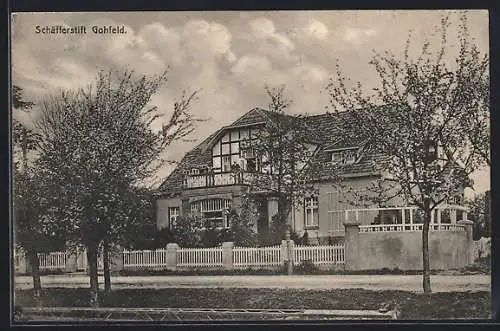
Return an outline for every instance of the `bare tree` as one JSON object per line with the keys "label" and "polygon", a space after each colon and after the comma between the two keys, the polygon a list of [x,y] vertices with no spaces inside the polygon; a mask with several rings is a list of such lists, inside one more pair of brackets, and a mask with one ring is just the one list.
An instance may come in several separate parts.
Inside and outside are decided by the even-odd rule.
{"label": "bare tree", "polygon": [[250,182],[250,192],[265,192],[266,196],[272,196],[278,199],[278,212],[271,225],[270,233],[272,241],[279,241],[283,239],[287,228],[287,219],[293,207],[303,204],[305,197],[314,193],[314,187],[312,183],[315,173],[321,165],[313,162],[312,158],[319,138],[316,133],[307,126],[306,116],[285,114],[292,102],[284,96],[284,87],[277,88],[266,88],[266,92],[270,99],[270,103],[266,112],[267,121],[258,134],[258,139],[248,144],[260,161],[260,174],[253,176]]}
{"label": "bare tree", "polygon": [[[379,76],[379,87],[371,94],[364,91],[360,83],[349,87],[349,79],[344,76],[337,64],[337,74],[327,87],[333,112],[345,111],[352,124],[347,133],[365,139],[372,152],[387,155],[380,165],[385,174],[384,181],[391,180],[399,185],[391,190],[391,194],[403,197],[407,203],[417,206],[423,213],[422,249],[423,265],[423,288],[425,293],[431,293],[428,236],[432,212],[440,204],[463,194],[464,187],[471,185],[469,175],[483,164],[476,150],[464,135],[463,128],[464,119],[480,115],[475,106],[484,102],[484,84],[487,80],[488,57],[479,55],[476,48],[466,41],[466,16],[462,15],[462,25],[459,32],[461,44],[455,66],[443,60],[448,48],[447,37],[449,17],[443,17],[437,30],[441,39],[441,45],[436,53],[430,52],[430,42],[425,42],[417,59],[409,57],[410,36],[407,41],[403,59],[399,58],[390,52],[376,53],[371,62]],[[473,130],[484,130],[481,125]],[[486,133],[473,131],[479,134]]]}
{"label": "bare tree", "polygon": [[[193,131],[196,120],[190,112],[190,105],[196,97],[196,92],[185,94],[175,104],[166,124],[159,130],[153,130],[152,124],[163,116],[155,106],[150,106],[151,98],[167,80],[167,72],[155,77],[138,76],[132,71],[116,72],[99,72],[95,85],[84,90],[63,93],[60,97],[48,99],[43,105],[38,125],[43,136],[38,164],[46,184],[54,192],[51,202],[58,221],[64,223],[73,243],[82,243],[86,246],[89,269],[91,294],[90,301],[92,306],[98,306],[97,260],[101,245],[107,254],[111,244],[117,241],[129,222],[133,222],[132,211],[127,206],[134,188],[153,176],[164,163],[160,156],[171,143],[188,135]],[[109,261],[106,257],[106,290],[110,291]]]}

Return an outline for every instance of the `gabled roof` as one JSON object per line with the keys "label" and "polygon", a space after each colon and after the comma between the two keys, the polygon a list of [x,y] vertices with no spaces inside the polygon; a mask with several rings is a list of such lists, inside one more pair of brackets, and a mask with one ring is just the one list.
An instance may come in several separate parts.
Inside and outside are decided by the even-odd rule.
{"label": "gabled roof", "polygon": [[296,118],[285,114],[281,114],[275,113],[259,108],[253,108],[231,124],[223,127],[217,132],[207,144],[206,148],[211,148],[215,142],[223,136],[225,131],[232,129],[252,126],[259,125],[263,125],[275,121],[279,121],[282,123],[287,123],[296,120]]}
{"label": "gabled roof", "polygon": [[[231,124],[220,129],[215,132],[186,154],[179,164],[160,187],[159,192],[178,192],[182,190],[184,171],[194,168],[200,168],[211,166],[212,162],[211,147],[223,135],[226,130],[233,128],[265,124],[269,121],[274,121],[278,120],[283,122],[296,121],[303,121],[312,135],[311,141],[319,146],[313,158],[312,162],[319,162],[325,165],[317,176],[318,180],[327,180],[332,177],[332,173],[354,175],[364,175],[375,171],[383,156],[364,153],[362,148],[365,142],[360,139],[349,137],[345,134],[345,129],[353,124],[345,122],[351,118],[342,113],[336,114],[324,114],[300,117],[278,114],[258,108],[253,108]],[[331,163],[331,150],[346,147],[356,147],[361,152],[356,163],[340,167]]]}

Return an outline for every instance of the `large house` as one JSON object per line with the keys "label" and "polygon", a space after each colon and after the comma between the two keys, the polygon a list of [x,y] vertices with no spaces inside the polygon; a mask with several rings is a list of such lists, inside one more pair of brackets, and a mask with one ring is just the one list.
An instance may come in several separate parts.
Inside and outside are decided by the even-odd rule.
{"label": "large house", "polygon": [[[341,114],[321,114],[301,118],[313,132],[319,133],[312,143],[312,161],[322,164],[321,170],[314,174],[313,183],[316,194],[306,197],[301,207],[297,207],[290,213],[289,222],[293,230],[300,235],[307,231],[309,240],[316,242],[326,242],[333,238],[340,239],[345,235],[344,224],[347,213],[356,213],[356,217],[365,225],[383,222],[390,222],[402,224],[420,223],[413,209],[404,207],[402,200],[397,198],[391,200],[390,206],[398,206],[398,210],[371,210],[354,207],[352,201],[357,192],[362,192],[384,173],[379,165],[385,156],[370,151],[364,143],[355,139],[344,139],[341,124],[349,118]],[[245,175],[262,171],[255,154],[246,147],[249,140],[258,138],[258,129],[274,120],[287,120],[293,118],[286,116],[273,117],[269,111],[254,108],[229,125],[221,128],[187,153],[176,168],[160,187],[156,206],[157,210],[157,228],[167,227],[179,217],[195,213],[215,222],[221,227],[228,227],[227,211],[230,207],[238,210],[242,202],[242,197],[248,190],[248,181],[234,175],[233,167],[236,163]],[[260,218],[255,226],[258,233],[267,232],[272,217],[277,211],[276,198],[271,194],[263,197],[259,212]],[[433,218],[433,222],[455,223],[460,217],[454,209],[447,213],[441,212]],[[337,185],[337,179],[339,175],[343,178],[342,185]]]}

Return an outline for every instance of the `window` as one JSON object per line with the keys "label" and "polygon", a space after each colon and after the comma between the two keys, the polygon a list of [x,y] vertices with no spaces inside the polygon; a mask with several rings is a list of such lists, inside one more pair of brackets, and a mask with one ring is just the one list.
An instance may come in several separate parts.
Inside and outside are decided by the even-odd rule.
{"label": "window", "polygon": [[251,158],[255,158],[255,154],[253,149],[248,148],[246,149],[242,149],[241,152],[241,157],[247,159]]}
{"label": "window", "polygon": [[257,171],[257,165],[256,158],[250,158],[246,159],[246,171],[251,172],[253,172]]}
{"label": "window", "polygon": [[336,151],[332,152],[332,162],[336,164],[346,165],[355,163],[356,159],[356,149],[347,149],[349,150]]}
{"label": "window", "polygon": [[351,164],[355,162],[356,158],[356,151],[354,150],[348,150],[344,151],[344,164]]}
{"label": "window", "polygon": [[230,154],[230,145],[229,143],[226,143],[222,144],[222,154]]}
{"label": "window", "polygon": [[223,156],[222,159],[222,171],[225,172],[229,172],[231,169],[231,156]]}
{"label": "window", "polygon": [[217,227],[229,227],[228,212],[231,206],[231,199],[205,199],[207,200],[196,201],[191,204],[191,212],[198,214],[204,219],[213,223]]}
{"label": "window", "polygon": [[244,129],[240,131],[240,139],[243,140],[249,139],[249,131]]}
{"label": "window", "polygon": [[217,156],[221,154],[221,146],[220,142],[217,142],[213,148],[212,151],[213,156]]}
{"label": "window", "polygon": [[342,152],[333,152],[332,155],[332,162],[337,163],[341,163],[342,161]]}
{"label": "window", "polygon": [[314,227],[318,226],[319,222],[318,203],[318,198],[316,197],[310,197],[305,199],[305,227]]}
{"label": "window", "polygon": [[241,150],[241,157],[246,160],[244,169],[249,172],[253,172],[257,171],[257,162],[255,154],[253,149],[249,148],[247,148]]}
{"label": "window", "polygon": [[240,145],[239,142],[235,142],[231,143],[231,153],[234,154],[239,153],[239,149]]}
{"label": "window", "polygon": [[178,217],[179,217],[180,212],[179,207],[169,207],[168,210],[169,227],[176,223]]}
{"label": "window", "polygon": [[221,158],[219,157],[215,157],[213,158],[213,162],[212,164],[214,172],[219,172],[221,168]]}
{"label": "window", "polygon": [[199,169],[196,168],[192,168],[190,172],[190,175],[199,175],[200,173]]}
{"label": "window", "polygon": [[[249,129],[240,129],[227,132],[224,135],[214,146],[212,150],[212,165],[214,172],[230,172],[234,163],[246,170],[247,159],[254,157],[256,157],[246,153],[253,153],[249,147],[251,145],[250,134],[254,135],[257,131]],[[259,167],[259,163],[256,159],[250,162],[250,171],[256,171]],[[244,150],[248,150],[248,152],[244,152]]]}

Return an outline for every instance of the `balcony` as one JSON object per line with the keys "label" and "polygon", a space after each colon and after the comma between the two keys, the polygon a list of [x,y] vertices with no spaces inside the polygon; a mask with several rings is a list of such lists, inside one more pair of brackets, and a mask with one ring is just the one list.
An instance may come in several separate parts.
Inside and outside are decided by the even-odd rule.
{"label": "balcony", "polygon": [[[344,211],[344,220],[355,220],[361,224],[359,227],[360,232],[382,232],[415,231],[421,231],[423,227],[423,215],[417,207],[397,207],[392,208],[353,209]],[[456,205],[443,205],[434,209],[431,215],[430,231],[465,231],[465,227],[456,222],[462,220],[467,220],[467,210],[465,207]]]}
{"label": "balcony", "polygon": [[269,175],[258,173],[240,172],[242,173],[226,172],[220,173],[205,174],[195,175],[189,175],[184,178],[183,184],[183,188],[187,189],[200,188],[223,186],[234,185],[249,185],[252,183],[256,183],[258,179],[262,179],[264,181],[269,179]]}

